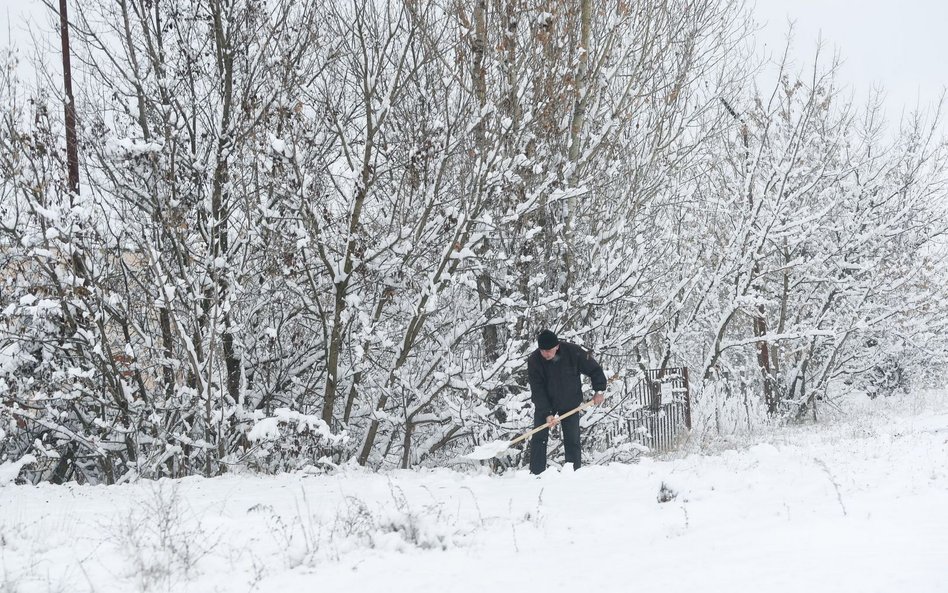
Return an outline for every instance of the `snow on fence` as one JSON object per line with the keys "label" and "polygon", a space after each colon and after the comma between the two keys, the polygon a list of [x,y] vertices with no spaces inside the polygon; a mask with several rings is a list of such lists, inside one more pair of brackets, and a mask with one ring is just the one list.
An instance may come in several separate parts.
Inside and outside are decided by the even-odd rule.
{"label": "snow on fence", "polygon": [[640,452],[645,449],[655,452],[664,452],[674,449],[683,435],[691,428],[691,403],[688,372],[687,366],[661,369],[649,369],[631,389],[625,389],[618,401],[611,402],[607,401],[601,412],[591,414],[586,422],[585,439],[592,441],[592,449],[608,451],[634,450]]}

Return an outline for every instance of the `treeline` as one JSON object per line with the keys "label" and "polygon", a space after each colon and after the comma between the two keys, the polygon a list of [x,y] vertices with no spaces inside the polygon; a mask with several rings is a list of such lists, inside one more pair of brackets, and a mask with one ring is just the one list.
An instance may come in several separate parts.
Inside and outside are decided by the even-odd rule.
{"label": "treeline", "polygon": [[350,462],[382,468],[435,463],[484,439],[500,438],[529,424],[530,407],[523,365],[539,328],[552,327],[564,338],[591,345],[616,381],[616,397],[646,368],[689,366],[702,423],[727,431],[725,410],[741,409],[747,422],[808,417],[843,390],[885,394],[933,378],[945,360],[945,155],[936,117],[919,114],[886,129],[877,106],[856,107],[837,89],[833,63],[798,72],[782,59],[775,84],[766,87],[749,42],[752,22],[744,6],[732,1],[465,0],[235,1],[97,0],[76,5],[70,28],[81,179],[78,193],[69,191],[60,87],[51,83],[28,89],[19,83],[11,56],[0,80],[0,267],[0,460],[35,455],[31,480],[114,482],[141,476],[217,475],[236,465],[271,470]]}

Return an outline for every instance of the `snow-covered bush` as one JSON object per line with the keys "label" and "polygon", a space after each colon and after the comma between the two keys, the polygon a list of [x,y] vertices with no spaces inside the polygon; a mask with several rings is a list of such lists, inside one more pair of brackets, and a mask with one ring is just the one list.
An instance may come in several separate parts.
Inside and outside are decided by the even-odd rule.
{"label": "snow-covered bush", "polygon": [[334,453],[344,447],[348,440],[348,435],[344,432],[334,435],[323,420],[317,416],[301,414],[288,408],[278,408],[272,416],[258,419],[247,435],[247,439],[255,445],[249,454],[250,458],[242,461],[253,468],[271,472],[299,469],[321,463],[332,466],[332,458],[338,456]]}

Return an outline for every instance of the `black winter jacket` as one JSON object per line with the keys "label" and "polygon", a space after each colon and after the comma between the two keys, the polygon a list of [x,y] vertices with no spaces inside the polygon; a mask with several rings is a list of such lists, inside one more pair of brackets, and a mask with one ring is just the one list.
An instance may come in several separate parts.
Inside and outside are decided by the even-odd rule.
{"label": "black winter jacket", "polygon": [[561,341],[556,355],[553,360],[546,361],[538,349],[528,357],[528,372],[533,401],[538,418],[544,418],[555,413],[564,413],[582,404],[582,387],[580,374],[584,374],[591,378],[594,391],[605,391],[607,381],[602,368],[589,351],[575,344]]}

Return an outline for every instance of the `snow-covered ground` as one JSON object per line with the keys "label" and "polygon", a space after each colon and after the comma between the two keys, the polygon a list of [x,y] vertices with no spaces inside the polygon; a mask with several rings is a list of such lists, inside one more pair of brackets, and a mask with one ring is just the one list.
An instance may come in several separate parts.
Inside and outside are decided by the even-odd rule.
{"label": "snow-covered ground", "polygon": [[[827,424],[783,429],[765,436],[712,444],[712,453],[690,453],[636,464],[587,467],[580,471],[550,471],[538,478],[521,471],[502,475],[444,469],[373,474],[346,468],[330,475],[234,476],[103,487],[0,486],[0,592],[129,592],[137,590],[223,592],[409,591],[414,592],[556,591],[739,592],[928,593],[948,591],[948,400],[944,393],[888,401]],[[660,503],[657,499],[663,482],[678,492],[676,499]]]}

